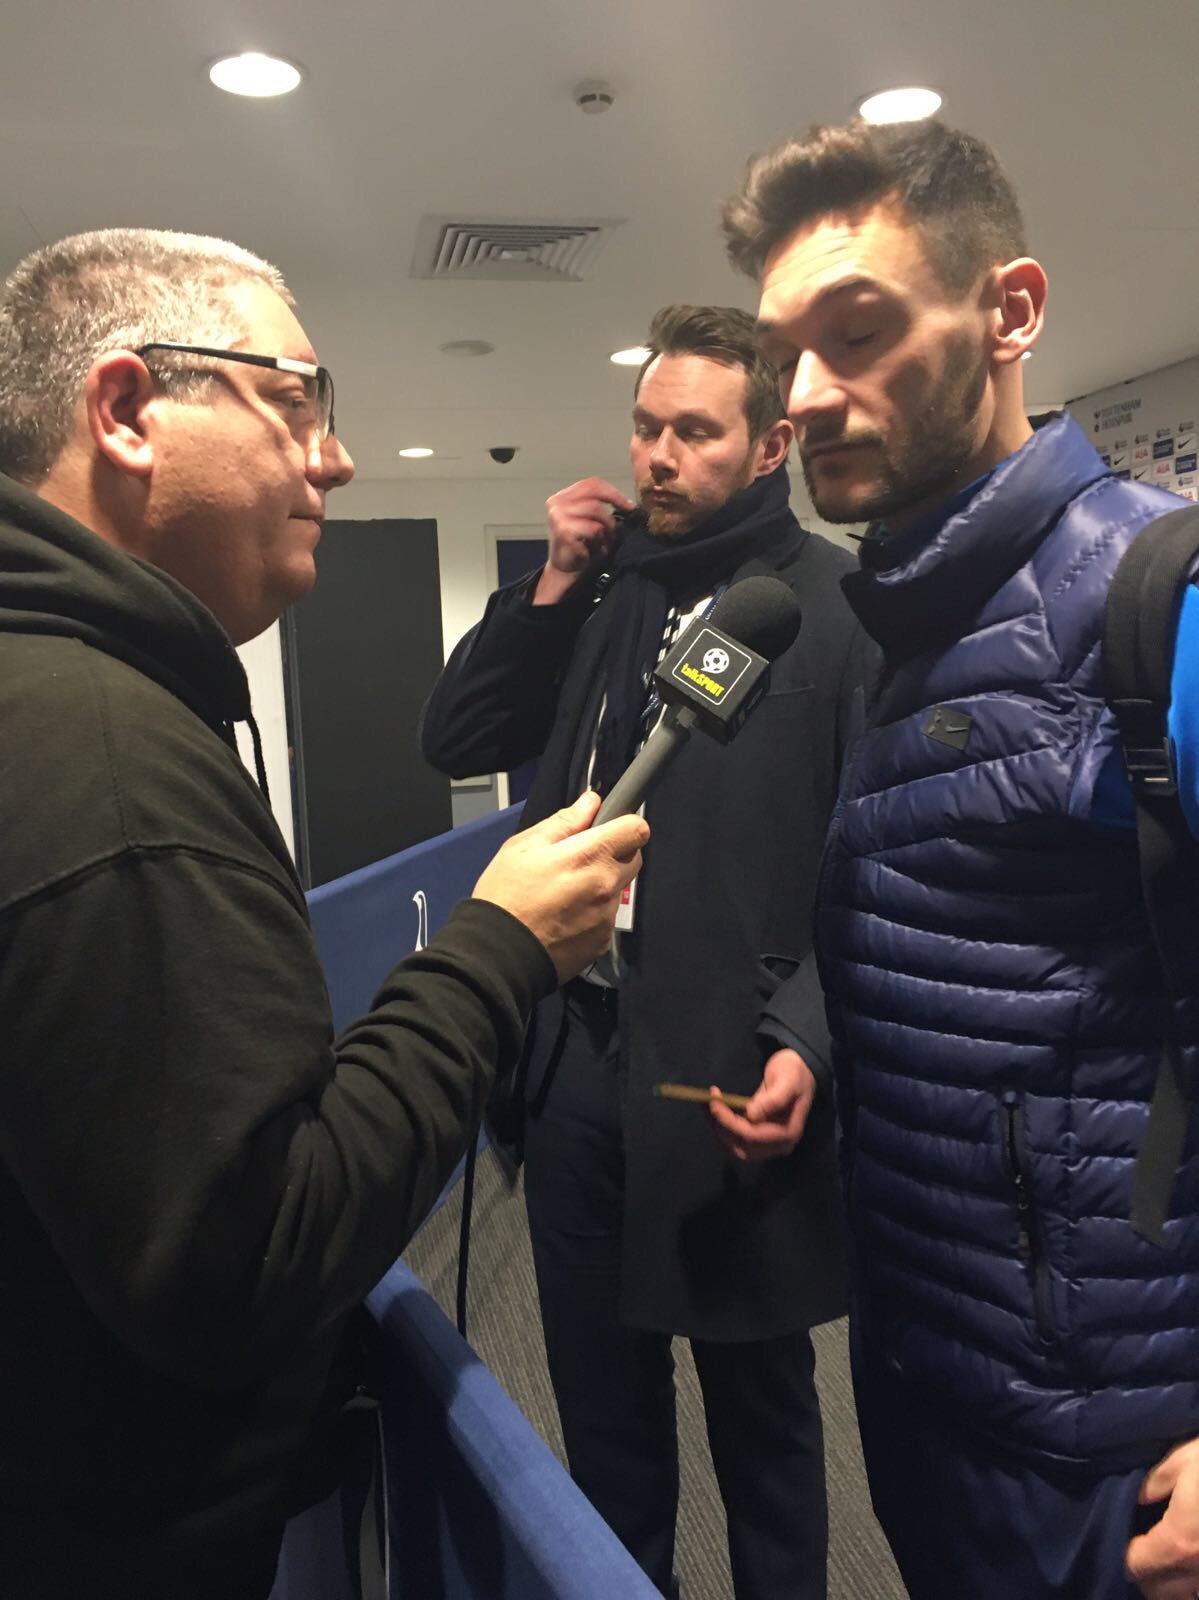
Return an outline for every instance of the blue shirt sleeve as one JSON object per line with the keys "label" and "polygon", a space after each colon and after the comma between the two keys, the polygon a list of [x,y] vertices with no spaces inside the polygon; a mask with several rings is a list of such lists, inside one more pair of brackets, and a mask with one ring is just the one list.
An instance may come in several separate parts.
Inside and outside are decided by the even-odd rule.
{"label": "blue shirt sleeve", "polygon": [[1192,834],[1199,839],[1199,588],[1193,580],[1186,590],[1180,611],[1172,674],[1168,729],[1174,760],[1181,806]]}

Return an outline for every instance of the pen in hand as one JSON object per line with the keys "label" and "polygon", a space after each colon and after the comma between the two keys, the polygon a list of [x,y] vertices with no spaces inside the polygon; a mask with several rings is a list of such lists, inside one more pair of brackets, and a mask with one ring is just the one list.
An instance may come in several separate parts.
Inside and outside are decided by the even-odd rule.
{"label": "pen in hand", "polygon": [[[669,1083],[659,1083],[654,1086],[654,1095],[664,1098],[694,1103],[711,1104],[717,1097],[709,1090],[681,1084]],[[720,1101],[734,1111],[744,1111],[749,1103],[749,1097],[735,1094],[727,1094],[722,1091],[719,1097]]]}

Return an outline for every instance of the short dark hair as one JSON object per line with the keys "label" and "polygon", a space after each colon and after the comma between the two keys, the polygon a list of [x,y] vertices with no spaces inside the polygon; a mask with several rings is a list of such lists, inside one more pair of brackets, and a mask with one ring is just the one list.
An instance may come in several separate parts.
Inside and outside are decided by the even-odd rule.
{"label": "short dark hair", "polygon": [[751,441],[758,439],[785,416],[780,394],[777,370],[762,356],[755,320],[748,312],[732,307],[677,304],[659,309],[651,323],[645,347],[651,352],[638,373],[634,394],[638,394],[647,369],[660,356],[694,354],[727,366],[743,368],[747,375],[745,412]]}
{"label": "short dark hair", "polygon": [[928,260],[949,292],[962,294],[989,266],[1026,254],[1024,226],[1015,190],[992,150],[978,138],[933,120],[881,125],[856,120],[842,127],[814,126],[804,140],[794,139],[750,161],[743,187],[723,208],[723,230],[732,264],[757,280],[768,255],[801,227],[831,215],[842,215],[891,198],[919,229]]}

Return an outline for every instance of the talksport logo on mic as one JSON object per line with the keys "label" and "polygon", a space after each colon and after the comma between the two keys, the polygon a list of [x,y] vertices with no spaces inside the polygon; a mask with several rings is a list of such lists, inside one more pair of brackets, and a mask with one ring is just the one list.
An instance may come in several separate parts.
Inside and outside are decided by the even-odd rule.
{"label": "talksport logo on mic", "polygon": [[685,678],[709,695],[715,700],[719,700],[725,693],[726,686],[713,678],[690,663],[684,661],[677,670]]}
{"label": "talksport logo on mic", "polygon": [[721,704],[751,665],[753,658],[727,638],[706,627],[700,631],[681,660],[674,664],[672,676],[701,693],[713,704]]}

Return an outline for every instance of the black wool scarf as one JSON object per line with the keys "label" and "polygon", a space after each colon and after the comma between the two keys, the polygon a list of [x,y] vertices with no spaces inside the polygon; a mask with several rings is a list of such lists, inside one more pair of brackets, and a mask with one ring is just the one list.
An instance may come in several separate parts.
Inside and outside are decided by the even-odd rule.
{"label": "black wool scarf", "polygon": [[642,714],[662,643],[669,607],[710,593],[794,520],[789,504],[790,484],[783,466],[740,491],[690,533],[676,540],[650,535],[642,511],[629,516],[608,567],[613,587],[594,623],[608,621],[600,659],[606,703],[598,733],[591,787],[606,795],[636,752]]}

